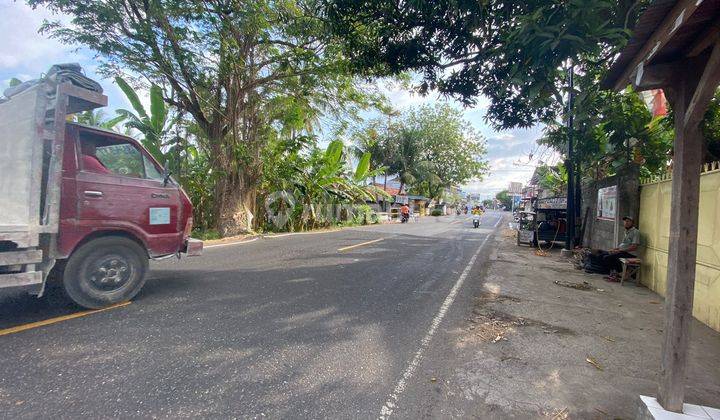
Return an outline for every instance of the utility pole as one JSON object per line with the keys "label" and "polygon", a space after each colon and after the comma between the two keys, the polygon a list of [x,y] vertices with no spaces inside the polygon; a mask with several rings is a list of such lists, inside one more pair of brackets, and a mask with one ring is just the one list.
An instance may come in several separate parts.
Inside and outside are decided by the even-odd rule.
{"label": "utility pole", "polygon": [[568,142],[567,147],[567,153],[565,161],[565,166],[568,178],[567,185],[566,234],[565,248],[563,254],[570,256],[574,247],[575,231],[575,175],[573,157],[573,124],[574,76],[574,65],[571,60],[568,72],[569,87],[567,107],[566,111],[567,131]]}

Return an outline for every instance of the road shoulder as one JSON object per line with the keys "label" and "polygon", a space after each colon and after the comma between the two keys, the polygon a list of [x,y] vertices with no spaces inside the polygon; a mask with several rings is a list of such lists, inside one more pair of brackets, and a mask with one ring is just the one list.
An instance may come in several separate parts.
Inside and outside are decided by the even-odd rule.
{"label": "road shoulder", "polygon": [[[467,301],[456,308],[465,311],[449,318],[445,328],[436,338],[440,344],[432,348],[419,372],[419,383],[413,393],[417,395],[410,409],[413,417],[436,418],[633,418],[639,394],[656,395],[662,335],[663,299],[647,288],[606,282],[599,275],[589,275],[575,269],[553,249],[546,257],[536,256],[531,248],[517,246],[507,230],[494,237],[488,248],[493,249],[486,266],[475,271],[465,291]],[[720,400],[720,334],[693,320],[692,353],[689,375],[693,380],[687,391],[687,402],[708,405]],[[584,290],[556,285],[556,280],[583,285]]]}

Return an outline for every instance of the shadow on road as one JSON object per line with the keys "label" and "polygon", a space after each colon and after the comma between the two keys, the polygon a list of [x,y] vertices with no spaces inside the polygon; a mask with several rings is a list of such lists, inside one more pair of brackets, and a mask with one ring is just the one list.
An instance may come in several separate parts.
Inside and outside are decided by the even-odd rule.
{"label": "shadow on road", "polygon": [[[12,387],[1,387],[0,408],[8,417],[21,417],[41,412],[64,417],[87,416],[259,416],[267,413],[277,417],[375,417],[385,397],[405,367],[437,308],[456,275],[457,262],[478,245],[450,240],[398,234],[371,248],[360,248],[347,252],[296,253],[274,261],[263,254],[238,260],[223,270],[189,261],[153,270],[145,288],[129,307],[41,329],[0,338],[0,350],[9,357],[0,369],[0,378],[16,378]],[[55,288],[40,301],[25,294],[0,297],[2,323],[14,325],[78,310]],[[27,395],[44,394],[43,399],[27,400]],[[28,340],[37,351],[25,352]]]}

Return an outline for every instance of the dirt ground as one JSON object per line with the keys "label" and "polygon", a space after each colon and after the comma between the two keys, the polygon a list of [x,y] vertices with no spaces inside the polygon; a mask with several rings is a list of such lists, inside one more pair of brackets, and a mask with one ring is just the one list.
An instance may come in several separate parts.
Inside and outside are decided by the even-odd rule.
{"label": "dirt ground", "polygon": [[[448,390],[444,406],[432,414],[469,418],[631,419],[635,417],[640,394],[656,396],[663,332],[664,299],[646,288],[627,283],[623,286],[605,281],[603,276],[587,274],[578,270],[554,248],[545,256],[536,256],[532,249],[515,245],[514,238],[507,232],[500,236],[482,277],[480,290],[474,297],[472,312],[462,327],[452,331],[458,365],[447,382]],[[720,334],[697,321],[693,321],[686,402],[717,407],[720,403]]]}

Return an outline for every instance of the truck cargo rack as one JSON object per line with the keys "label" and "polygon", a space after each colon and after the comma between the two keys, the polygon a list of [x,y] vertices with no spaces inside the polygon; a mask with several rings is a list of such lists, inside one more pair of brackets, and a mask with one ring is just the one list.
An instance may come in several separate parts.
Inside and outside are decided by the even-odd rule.
{"label": "truck cargo rack", "polygon": [[0,104],[0,194],[3,198],[0,202],[0,287],[35,286],[30,293],[42,295],[45,281],[57,258],[56,241],[58,232],[63,152],[67,115],[107,106],[107,97],[101,93],[76,86],[67,80],[46,78]]}

